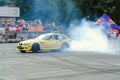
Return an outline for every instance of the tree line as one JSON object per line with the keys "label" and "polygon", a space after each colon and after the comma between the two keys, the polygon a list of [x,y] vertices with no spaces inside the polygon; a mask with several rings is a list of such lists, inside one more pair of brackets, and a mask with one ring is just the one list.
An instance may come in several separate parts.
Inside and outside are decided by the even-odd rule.
{"label": "tree line", "polygon": [[109,16],[110,17],[118,24],[120,25],[120,0],[72,0],[74,3],[77,8],[78,6],[79,11],[83,12],[82,13],[82,16],[87,17],[88,15],[91,20],[92,20],[96,18],[97,17],[99,17],[104,13],[108,14]]}
{"label": "tree line", "polygon": [[[115,21],[119,26],[120,24],[120,0],[58,0],[58,3],[51,3],[49,4],[56,5],[53,7],[57,7],[57,10],[58,8],[60,13],[59,14],[60,17],[59,18],[60,21],[67,23],[65,22],[70,22],[71,20],[76,19],[87,18],[87,19],[95,21],[96,20],[105,13],[109,15],[109,17],[113,19],[113,21]],[[20,15],[25,17],[26,14],[32,10],[30,9],[34,9],[31,7],[33,7],[32,5],[34,1],[35,0],[11,0],[15,6],[16,6],[20,7],[21,13]],[[67,9],[69,9],[65,7],[67,6],[68,7],[72,5],[70,3],[70,5],[66,3],[69,3],[65,1],[71,1],[74,7],[75,5],[76,9],[77,10],[73,10],[68,14],[66,10]],[[47,0],[45,1],[48,1],[49,3],[49,1],[49,0]],[[54,1],[52,0],[51,0],[50,1]],[[68,15],[70,16],[65,16]],[[61,17],[62,16],[64,17]]]}

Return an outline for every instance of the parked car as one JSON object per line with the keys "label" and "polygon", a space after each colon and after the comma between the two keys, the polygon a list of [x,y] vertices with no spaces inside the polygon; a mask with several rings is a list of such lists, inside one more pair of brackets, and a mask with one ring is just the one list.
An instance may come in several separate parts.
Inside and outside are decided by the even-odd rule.
{"label": "parked car", "polygon": [[27,39],[29,40],[22,41],[18,43],[17,48],[20,52],[25,53],[27,51],[38,52],[39,50],[43,51],[44,50],[62,50],[70,47],[69,43],[70,41],[70,40],[65,34],[57,33],[45,33],[47,34],[42,34],[36,38],[34,39]]}

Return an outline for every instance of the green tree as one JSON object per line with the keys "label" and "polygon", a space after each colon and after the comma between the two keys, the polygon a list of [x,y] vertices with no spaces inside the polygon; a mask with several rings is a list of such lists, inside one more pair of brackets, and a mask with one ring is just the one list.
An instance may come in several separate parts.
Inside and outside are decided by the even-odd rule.
{"label": "green tree", "polygon": [[114,21],[120,25],[120,11],[119,13],[120,9],[120,5],[119,7],[120,1],[120,0],[73,0],[73,1],[77,8],[79,8],[79,10],[82,14],[84,18],[85,17],[89,16],[89,17],[91,20],[96,18],[96,16],[99,17],[103,14],[105,13],[109,15]]}
{"label": "green tree", "polygon": [[58,18],[57,19],[59,23],[60,21],[63,25],[64,24],[68,26],[71,21],[75,19],[78,19],[79,13],[78,11],[77,13],[77,10],[75,6],[73,4],[72,0],[57,0],[57,2],[53,4],[56,4],[58,16],[57,14]]}

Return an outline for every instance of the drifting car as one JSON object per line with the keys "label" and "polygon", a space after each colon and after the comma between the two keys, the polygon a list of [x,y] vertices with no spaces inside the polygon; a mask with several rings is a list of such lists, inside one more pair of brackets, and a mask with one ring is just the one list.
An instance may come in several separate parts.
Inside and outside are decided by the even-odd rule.
{"label": "drifting car", "polygon": [[69,44],[70,40],[65,34],[57,33],[45,33],[47,34],[42,34],[36,38],[34,39],[30,39],[23,41],[19,42],[17,46],[17,48],[20,52],[25,53],[27,51],[38,52],[40,49],[41,51],[48,50],[61,50],[69,48],[71,46]]}

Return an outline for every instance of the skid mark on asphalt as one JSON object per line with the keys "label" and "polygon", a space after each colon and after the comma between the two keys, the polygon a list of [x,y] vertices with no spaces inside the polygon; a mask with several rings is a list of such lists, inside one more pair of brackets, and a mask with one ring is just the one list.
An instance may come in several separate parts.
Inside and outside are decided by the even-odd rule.
{"label": "skid mark on asphalt", "polygon": [[[79,70],[79,67],[87,68],[88,69],[96,70],[101,72],[112,73],[112,72],[115,73],[115,72],[120,72],[119,68],[120,66],[114,65],[114,64],[109,64],[110,63],[100,62],[100,61],[94,61],[96,63],[102,64],[102,66],[109,65],[116,68],[115,69],[110,69],[109,68],[104,70],[105,69],[95,68],[95,67],[86,66],[86,65],[80,63],[78,64],[78,63],[75,63],[71,61],[66,59],[60,58],[60,56],[59,57],[58,56],[56,56],[54,54],[50,54],[46,56],[50,56],[57,59],[56,60],[59,60],[66,63],[64,65],[62,65],[61,64],[59,65],[58,63],[57,66],[61,66],[67,69]],[[34,57],[30,57],[28,58],[28,56],[26,56],[28,58],[28,61],[31,63],[32,62],[32,63],[40,63],[39,59],[40,60],[39,57],[37,58],[36,57],[34,58]],[[43,61],[50,65],[56,66],[54,63],[51,63],[46,61]],[[79,56],[76,56],[76,55],[71,55],[72,57],[76,57],[77,58],[78,57],[79,58]],[[91,59],[89,60],[89,59],[87,59],[89,62]],[[33,60],[35,60],[34,62]],[[86,60],[84,59],[84,60]],[[38,56],[38,55],[37,55]],[[25,57],[25,56],[24,56]],[[93,60],[92,60],[93,61]],[[69,67],[68,67],[69,66]]]}
{"label": "skid mark on asphalt", "polygon": [[[74,69],[78,69],[80,67],[87,68],[85,69],[90,69],[98,71],[99,73],[104,72],[102,73],[107,73],[114,74],[119,75],[120,73],[118,74],[118,72],[120,72],[119,66],[120,68],[120,66],[113,65],[113,64],[108,64],[110,65],[113,67],[118,67],[114,69],[104,69],[92,67],[88,66],[84,64],[79,64],[81,63],[77,64],[79,63],[75,63],[69,60],[58,57],[54,55],[52,55],[53,57],[62,61],[70,64],[74,66],[79,67],[77,68]],[[99,62],[95,62],[98,63],[99,63],[103,65],[103,66],[108,65],[107,63]],[[76,56],[75,55],[75,57],[76,57]]]}
{"label": "skid mark on asphalt", "polygon": [[[66,58],[60,58],[62,57],[58,55],[60,54],[51,53],[53,54],[47,54],[48,57],[49,55],[49,57],[54,59],[62,63],[63,62],[62,66],[61,64],[57,64],[47,61],[42,60],[44,61],[42,62],[51,66],[58,67],[62,69],[65,69],[65,71],[69,71],[68,72],[72,70],[75,71],[80,71],[81,67],[82,69],[86,69],[86,71],[82,72],[74,73],[72,74],[60,75],[48,77],[43,77],[38,79],[48,79],[46,78],[50,79],[48,78],[62,77],[66,77],[78,75],[91,74],[100,74],[104,73],[118,75],[120,75],[119,72],[120,74],[120,71],[119,66],[113,65],[115,64],[110,64],[98,61],[94,61],[90,59],[86,59],[82,58],[83,60],[87,60],[90,61],[90,60],[96,63],[98,63],[102,65],[104,67],[106,67],[106,65],[109,65],[116,68],[112,69],[108,69],[110,68],[106,69],[101,69],[100,67],[98,68],[89,66],[85,64],[81,63],[75,63],[71,60]],[[41,53],[38,57],[38,55],[35,57],[31,57],[25,56],[27,57],[29,62],[31,63],[31,62],[36,64],[37,63],[41,63],[39,61],[41,60],[39,56],[41,55]],[[69,55],[76,58],[77,59],[79,59],[79,56],[77,55]],[[62,70],[58,71],[56,72],[62,72]],[[46,73],[51,73],[53,72],[49,72],[49,71]],[[34,62],[31,61],[34,60]],[[45,55],[46,57],[46,54]]]}

